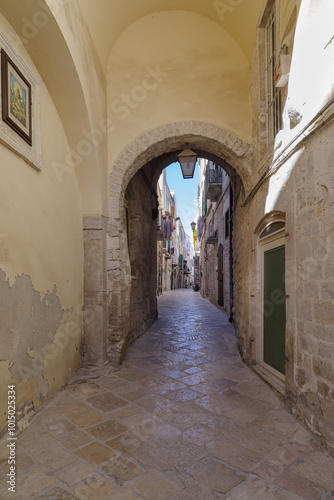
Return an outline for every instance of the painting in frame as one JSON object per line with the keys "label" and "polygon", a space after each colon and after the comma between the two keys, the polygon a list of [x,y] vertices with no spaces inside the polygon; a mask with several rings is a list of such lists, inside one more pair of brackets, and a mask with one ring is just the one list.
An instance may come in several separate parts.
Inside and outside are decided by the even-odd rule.
{"label": "painting in frame", "polygon": [[31,85],[18,68],[3,49],[1,49],[1,77],[2,99],[2,120],[10,127],[24,140],[30,145],[32,144],[31,89]]}

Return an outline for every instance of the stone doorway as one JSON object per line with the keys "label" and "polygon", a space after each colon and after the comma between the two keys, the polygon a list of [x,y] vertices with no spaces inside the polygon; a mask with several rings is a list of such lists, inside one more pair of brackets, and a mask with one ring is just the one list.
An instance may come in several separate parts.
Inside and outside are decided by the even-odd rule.
{"label": "stone doorway", "polygon": [[[184,122],[170,124],[146,133],[134,140],[119,157],[113,167],[109,179],[110,201],[110,217],[107,224],[94,221],[99,227],[95,232],[95,236],[100,242],[99,248],[103,255],[96,264],[101,278],[99,282],[94,282],[93,290],[88,278],[85,283],[85,307],[95,308],[99,312],[97,326],[85,328],[86,346],[85,361],[91,364],[103,364],[107,359],[117,365],[122,359],[129,344],[148,327],[157,315],[155,292],[156,272],[150,274],[143,289],[143,261],[138,263],[138,254],[151,240],[155,223],[152,213],[156,207],[155,187],[163,169],[177,160],[177,156],[187,145],[201,157],[212,160],[238,179],[239,188],[244,194],[248,194],[251,184],[251,147],[231,133],[209,124],[197,122]],[[95,249],[91,242],[95,237],[87,230],[85,239],[87,254],[92,254],[87,247]],[[144,217],[146,222],[145,237],[140,229],[139,217]],[[130,220],[134,214],[137,218],[138,228]],[[141,206],[138,213],[138,202]],[[141,243],[135,241],[142,238]],[[152,254],[152,261],[156,257]],[[136,308],[131,307],[136,303]]]}

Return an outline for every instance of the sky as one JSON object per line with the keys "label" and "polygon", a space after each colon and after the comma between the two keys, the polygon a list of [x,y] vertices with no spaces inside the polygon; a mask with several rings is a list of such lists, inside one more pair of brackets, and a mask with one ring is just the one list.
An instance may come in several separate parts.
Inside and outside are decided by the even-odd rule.
{"label": "sky", "polygon": [[190,225],[192,221],[196,221],[197,211],[198,170],[198,162],[197,162],[193,179],[183,179],[181,169],[178,162],[170,165],[166,168],[167,182],[170,190],[176,192],[176,202],[177,206],[176,208],[177,216],[181,218],[184,229],[188,236],[192,237],[192,230]]}

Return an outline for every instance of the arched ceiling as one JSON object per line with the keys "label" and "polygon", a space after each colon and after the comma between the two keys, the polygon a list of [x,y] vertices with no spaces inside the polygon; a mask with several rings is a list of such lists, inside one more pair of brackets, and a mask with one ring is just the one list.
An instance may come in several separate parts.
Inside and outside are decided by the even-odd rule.
{"label": "arched ceiling", "polygon": [[214,124],[235,134],[247,142],[251,142],[251,125],[252,117],[249,97],[250,69],[246,58],[233,38],[216,23],[212,22],[209,18],[193,12],[180,10],[174,11],[167,10],[144,16],[133,23],[123,32],[115,43],[109,57],[107,77],[108,117],[115,128],[109,138],[109,159],[111,167],[119,151],[137,136],[148,130],[157,128],[164,124],[179,121],[198,121]]}
{"label": "arched ceiling", "polygon": [[[197,13],[208,18],[222,27],[235,41],[250,62],[255,43],[256,27],[264,0],[111,0],[80,0],[80,7],[85,18],[96,47],[103,68],[105,69],[110,51],[115,42],[128,26],[144,16],[162,11],[182,10]],[[170,26],[171,32],[174,26]],[[196,37],[196,31],[193,36]]]}

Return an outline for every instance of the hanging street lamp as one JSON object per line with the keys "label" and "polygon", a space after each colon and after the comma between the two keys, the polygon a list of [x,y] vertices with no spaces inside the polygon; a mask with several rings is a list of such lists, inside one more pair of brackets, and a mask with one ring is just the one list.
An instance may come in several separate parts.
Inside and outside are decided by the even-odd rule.
{"label": "hanging street lamp", "polygon": [[197,156],[194,152],[189,149],[186,149],[178,155],[178,160],[180,164],[182,173],[184,179],[189,179],[193,178],[195,168],[197,160]]}
{"label": "hanging street lamp", "polygon": [[193,233],[194,249],[196,252],[196,245],[197,237],[196,224],[197,223],[193,222],[189,225],[191,225],[191,228]]}

